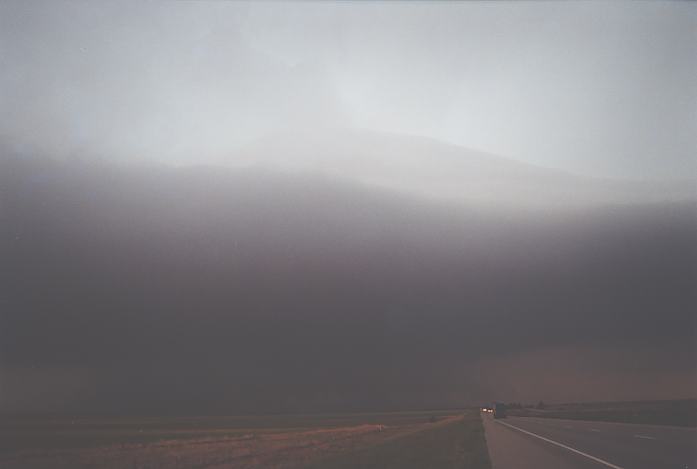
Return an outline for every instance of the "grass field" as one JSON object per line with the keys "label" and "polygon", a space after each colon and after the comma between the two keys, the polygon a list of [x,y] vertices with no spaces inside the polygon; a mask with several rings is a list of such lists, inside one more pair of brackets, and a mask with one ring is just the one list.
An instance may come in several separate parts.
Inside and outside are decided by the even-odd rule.
{"label": "grass field", "polygon": [[84,467],[150,469],[161,468],[199,468],[220,469],[243,468],[421,468],[489,468],[488,455],[478,411],[453,411],[223,417],[179,418],[128,418],[4,417],[0,424],[0,467],[9,469],[72,468]]}
{"label": "grass field", "polygon": [[381,413],[317,414],[247,416],[167,417],[87,417],[31,416],[5,416],[0,419],[0,455],[10,450],[27,449],[61,449],[90,447],[114,444],[138,444],[169,440],[223,437],[268,432],[310,430],[308,429],[347,427],[369,423],[388,422],[393,425],[413,424],[428,421],[433,417],[437,419],[452,415],[454,411],[437,411],[433,412],[397,412]]}
{"label": "grass field", "polygon": [[509,409],[509,415],[599,421],[678,426],[691,427],[697,427],[697,399],[686,399],[684,400],[643,401],[613,402],[570,403],[564,404],[549,405],[542,409]]}
{"label": "grass field", "polygon": [[437,423],[426,429],[419,429],[410,434],[388,440],[377,445],[356,449],[345,454],[322,459],[307,467],[313,469],[353,469],[360,468],[411,469],[456,469],[482,469],[490,467],[487,449],[482,425],[478,412],[470,411],[462,416]]}

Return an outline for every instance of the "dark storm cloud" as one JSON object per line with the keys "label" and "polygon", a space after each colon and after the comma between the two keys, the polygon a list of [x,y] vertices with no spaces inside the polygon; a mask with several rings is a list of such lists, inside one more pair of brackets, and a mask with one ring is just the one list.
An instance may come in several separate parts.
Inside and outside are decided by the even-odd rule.
{"label": "dark storm cloud", "polygon": [[695,395],[697,244],[695,165],[696,6],[687,2],[596,3],[574,2],[171,2],[163,3],[22,2],[0,2],[0,410],[220,413],[451,406],[491,399],[534,400],[682,397]]}
{"label": "dark storm cloud", "polygon": [[[695,206],[690,203],[585,208],[568,211],[483,210],[411,199],[329,178],[254,170],[223,170],[212,168],[115,167],[101,163],[71,164],[9,158],[2,162],[2,288],[0,326],[0,365],[4,377],[2,403],[4,411],[28,409],[163,412],[227,412],[386,408],[461,405],[505,391],[507,399],[559,398],[666,397],[693,395],[697,259]],[[665,387],[633,388],[635,380],[607,380],[604,385],[589,381],[571,390],[573,381],[589,371],[581,357],[588,352],[597,359],[596,376],[625,376],[637,368],[636,357],[655,357],[640,366],[641,377],[670,379]],[[571,360],[548,368],[568,375],[539,390],[540,361],[535,354],[560,350]]]}

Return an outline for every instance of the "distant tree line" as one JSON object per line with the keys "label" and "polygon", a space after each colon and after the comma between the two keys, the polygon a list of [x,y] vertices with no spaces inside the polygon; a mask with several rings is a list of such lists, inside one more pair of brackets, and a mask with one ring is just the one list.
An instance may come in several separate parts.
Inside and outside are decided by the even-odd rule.
{"label": "distant tree line", "polygon": [[519,402],[511,402],[506,404],[507,408],[512,409],[534,408],[541,409],[545,409],[546,407],[545,403],[541,400],[535,405],[536,404],[523,404]]}

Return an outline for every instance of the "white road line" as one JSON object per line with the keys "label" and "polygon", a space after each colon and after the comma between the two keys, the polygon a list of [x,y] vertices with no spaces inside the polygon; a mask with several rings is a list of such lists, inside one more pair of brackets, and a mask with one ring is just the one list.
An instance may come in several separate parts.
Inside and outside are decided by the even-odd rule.
{"label": "white road line", "polygon": [[623,469],[623,468],[601,459],[578,450],[571,447],[555,441],[536,434],[504,422],[500,420],[496,420],[496,422],[524,433],[535,437],[547,442],[553,444],[571,451],[578,454],[586,457],[597,462],[614,469]]}
{"label": "white road line", "polygon": [[649,436],[641,435],[634,435],[635,438],[645,439],[654,440],[657,438]]}
{"label": "white road line", "polygon": [[590,430],[594,432],[600,432],[600,430],[598,429],[591,428]]}

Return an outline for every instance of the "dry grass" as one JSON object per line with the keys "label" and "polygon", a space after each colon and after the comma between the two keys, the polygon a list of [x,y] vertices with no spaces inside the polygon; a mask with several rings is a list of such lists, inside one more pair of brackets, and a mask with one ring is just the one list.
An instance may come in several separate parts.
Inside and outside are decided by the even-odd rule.
{"label": "dry grass", "polygon": [[[10,447],[0,454],[0,467],[9,469],[114,468],[152,469],[161,468],[201,468],[218,469],[259,468],[392,467],[409,468],[489,467],[478,462],[487,453],[477,411],[465,416],[448,416],[448,412],[430,413],[404,412],[397,413],[192,419],[162,419],[86,421],[73,430],[75,439],[64,433],[53,444],[14,450]],[[30,425],[26,423],[18,431],[26,436],[33,431],[42,435],[44,441],[67,430],[56,422]],[[103,444],[105,437],[114,439],[110,444]],[[6,435],[10,430],[4,426],[2,430]],[[405,466],[405,457],[413,462]]]}
{"label": "dry grass", "polygon": [[490,465],[484,433],[479,412],[470,411],[461,416],[419,428],[412,432],[375,445],[355,448],[351,451],[319,460],[308,466],[308,469],[489,469]]}

